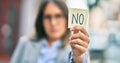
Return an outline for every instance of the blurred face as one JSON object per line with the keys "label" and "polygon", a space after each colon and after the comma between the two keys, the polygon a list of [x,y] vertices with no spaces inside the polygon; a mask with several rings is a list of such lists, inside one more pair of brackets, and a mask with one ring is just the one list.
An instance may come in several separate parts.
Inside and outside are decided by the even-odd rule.
{"label": "blurred face", "polygon": [[57,4],[56,4],[52,2],[50,3],[46,6],[46,7],[44,11],[43,22],[43,26],[48,38],[56,40],[61,38],[64,34],[66,31],[67,25],[66,27],[67,22],[65,17],[62,11]]}

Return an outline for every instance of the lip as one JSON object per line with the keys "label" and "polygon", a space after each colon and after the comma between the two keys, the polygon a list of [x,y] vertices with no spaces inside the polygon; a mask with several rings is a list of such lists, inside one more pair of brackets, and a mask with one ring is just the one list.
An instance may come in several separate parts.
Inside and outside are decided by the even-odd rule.
{"label": "lip", "polygon": [[51,29],[52,34],[53,33],[58,31],[55,29]]}

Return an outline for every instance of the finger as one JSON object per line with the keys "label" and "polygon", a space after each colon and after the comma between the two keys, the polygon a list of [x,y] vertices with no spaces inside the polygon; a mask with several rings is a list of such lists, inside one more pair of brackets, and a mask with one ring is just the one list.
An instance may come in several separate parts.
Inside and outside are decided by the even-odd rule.
{"label": "finger", "polygon": [[86,30],[83,26],[79,25],[74,26],[72,29],[71,27],[71,31],[80,31],[84,33],[84,34],[88,36],[88,34]]}
{"label": "finger", "polygon": [[70,44],[77,44],[86,48],[89,47],[87,46],[89,45],[80,39],[75,39],[73,40],[72,41],[71,39]]}
{"label": "finger", "polygon": [[89,43],[89,37],[85,35],[82,33],[79,33],[71,35],[71,40],[76,39],[80,39],[88,43]]}
{"label": "finger", "polygon": [[79,51],[83,53],[86,52],[86,48],[82,46],[75,44],[73,44],[72,47],[78,49]]}

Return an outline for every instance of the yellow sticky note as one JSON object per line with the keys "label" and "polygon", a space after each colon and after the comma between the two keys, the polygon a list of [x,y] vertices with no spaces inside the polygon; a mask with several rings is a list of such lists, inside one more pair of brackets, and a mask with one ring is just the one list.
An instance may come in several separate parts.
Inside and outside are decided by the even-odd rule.
{"label": "yellow sticky note", "polygon": [[68,22],[68,28],[70,28],[76,25],[77,24],[81,25],[86,28],[88,21],[88,10],[87,9],[83,9],[73,8],[69,8]]}

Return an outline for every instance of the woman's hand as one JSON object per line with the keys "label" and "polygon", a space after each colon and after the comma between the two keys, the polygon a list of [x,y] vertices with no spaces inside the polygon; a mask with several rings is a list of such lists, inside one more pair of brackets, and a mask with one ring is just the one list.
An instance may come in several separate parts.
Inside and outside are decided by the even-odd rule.
{"label": "woman's hand", "polygon": [[74,33],[70,36],[69,41],[70,42],[73,54],[73,58],[75,63],[79,63],[82,62],[83,58],[83,55],[86,51],[88,47],[88,45],[90,41],[88,34],[84,27],[80,26],[81,25],[78,25],[74,26],[72,29],[71,27],[71,32],[72,32]]}

